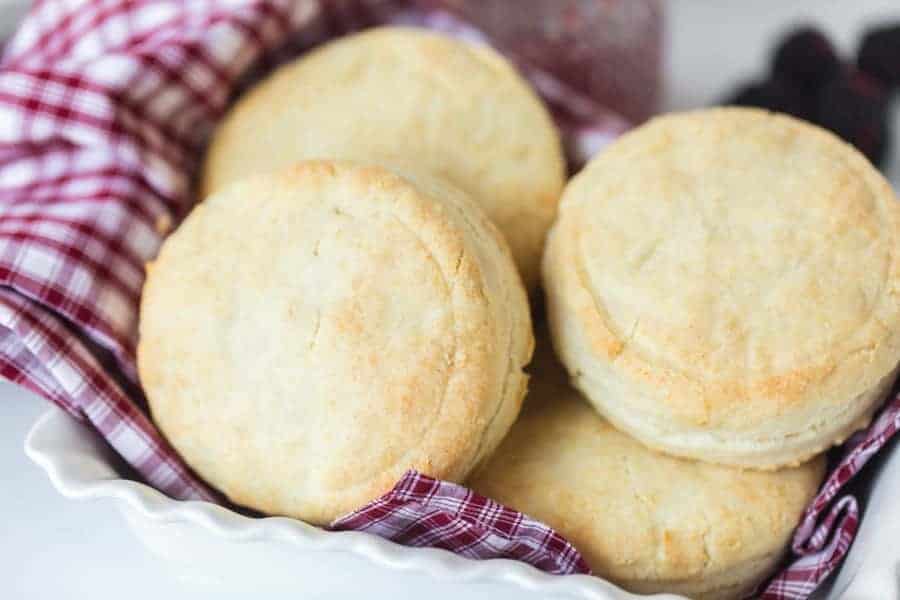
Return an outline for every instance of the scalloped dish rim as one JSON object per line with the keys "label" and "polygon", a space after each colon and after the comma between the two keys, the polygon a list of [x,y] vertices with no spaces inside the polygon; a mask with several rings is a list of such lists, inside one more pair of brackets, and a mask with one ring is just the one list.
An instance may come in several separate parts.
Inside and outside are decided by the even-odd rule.
{"label": "scalloped dish rim", "polygon": [[[462,557],[441,549],[405,547],[371,534],[360,532],[332,532],[323,530],[297,520],[284,517],[252,518],[209,502],[173,500],[148,485],[119,477],[110,460],[110,452],[89,430],[58,408],[52,407],[38,418],[27,434],[24,445],[26,456],[45,471],[54,488],[65,497],[78,500],[112,499],[133,518],[159,525],[174,522],[188,523],[199,533],[211,534],[233,544],[271,540],[285,543],[307,552],[346,552],[357,556],[380,568],[397,571],[412,571],[455,583],[494,583],[509,584],[523,590],[590,600],[635,600],[648,597],[631,594],[596,576],[584,575],[550,575],[522,562],[506,559],[479,561]],[[655,595],[658,600],[687,600],[675,595]]]}

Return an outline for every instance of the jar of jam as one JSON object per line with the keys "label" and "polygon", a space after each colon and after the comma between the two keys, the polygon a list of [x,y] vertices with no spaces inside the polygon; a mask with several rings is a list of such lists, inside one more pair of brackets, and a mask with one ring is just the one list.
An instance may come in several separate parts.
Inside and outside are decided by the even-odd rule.
{"label": "jar of jam", "polygon": [[439,0],[431,2],[467,21],[481,30],[501,49],[553,74],[569,86],[623,116],[634,124],[640,123],[658,109],[662,91],[662,66],[663,8],[661,0]]}

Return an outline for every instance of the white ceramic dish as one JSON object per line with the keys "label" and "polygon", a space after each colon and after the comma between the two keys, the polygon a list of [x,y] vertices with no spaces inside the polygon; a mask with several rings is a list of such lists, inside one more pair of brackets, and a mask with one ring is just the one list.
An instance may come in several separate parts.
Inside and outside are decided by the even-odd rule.
{"label": "white ceramic dish", "polygon": [[[351,532],[327,532],[291,518],[250,518],[207,502],[181,502],[170,499],[147,485],[122,478],[116,467],[118,461],[95,435],[57,408],[52,408],[35,423],[24,444],[27,455],[46,471],[54,487],[67,498],[89,500],[111,498],[139,539],[154,553],[189,570],[190,577],[222,582],[236,572],[253,572],[255,578],[277,587],[280,581],[306,593],[350,572],[354,580],[361,583],[373,569],[388,569],[420,576],[410,582],[427,585],[429,579],[469,584],[500,583],[544,596],[599,600],[632,600],[638,598],[595,576],[550,576],[524,563],[508,560],[472,561],[443,550],[407,548],[370,534]],[[297,575],[305,563],[318,574],[315,582],[306,578],[298,585]],[[323,552],[338,553],[341,560],[322,561]],[[661,594],[652,598],[674,600],[683,597]]]}
{"label": "white ceramic dish", "polygon": [[[641,597],[625,592],[600,578],[580,575],[549,576],[525,564],[508,560],[472,561],[442,550],[407,548],[368,534],[351,532],[327,532],[290,518],[249,518],[207,502],[177,502],[146,485],[122,478],[116,467],[121,463],[93,433],[54,406],[35,423],[24,442],[27,456],[46,471],[53,486],[65,497],[82,500],[112,500],[141,542],[152,552],[164,559],[181,577],[227,585],[252,575],[252,581],[265,582],[266,588],[288,588],[311,596],[317,592],[334,592],[338,581],[358,590],[390,571],[402,572],[403,590],[419,589],[426,594],[433,591],[437,582],[454,582],[456,591],[501,589],[523,598],[561,598],[603,600],[635,600]],[[900,554],[895,545],[900,533],[900,515],[895,502],[900,490],[900,452],[890,452],[867,474],[865,519],[849,555],[837,577],[813,597],[817,600],[900,599]],[[657,595],[656,600],[685,600],[678,595]]]}

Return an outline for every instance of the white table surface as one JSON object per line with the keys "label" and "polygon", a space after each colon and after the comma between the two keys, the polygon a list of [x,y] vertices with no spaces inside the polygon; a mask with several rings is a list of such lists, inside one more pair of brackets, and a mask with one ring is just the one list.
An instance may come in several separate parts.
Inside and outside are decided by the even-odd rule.
{"label": "white table surface", "polygon": [[[90,598],[94,600],[213,598],[247,597],[247,592],[214,588],[202,583],[178,579],[137,543],[118,514],[107,502],[74,503],[57,495],[42,472],[23,455],[22,442],[28,429],[45,407],[43,400],[0,381],[0,516],[0,599],[29,599]],[[813,20],[822,24],[846,51],[855,47],[856,34],[867,24],[889,16],[900,20],[900,4],[895,0],[717,0],[669,0],[669,55],[667,109],[680,109],[706,105],[725,95],[739,80],[761,73],[775,35],[799,20]],[[395,574],[386,574],[381,581],[367,582],[365,598],[405,599],[403,586]],[[0,34],[18,11],[9,8],[11,0],[0,0]],[[887,172],[895,183],[900,185],[900,152],[895,152]],[[489,594],[497,600],[520,598],[518,592]],[[431,600],[455,597],[452,589],[443,588]],[[296,591],[282,595],[293,600],[298,596]],[[900,132],[900,120],[895,109],[895,124]],[[273,600],[282,596],[265,594]]]}

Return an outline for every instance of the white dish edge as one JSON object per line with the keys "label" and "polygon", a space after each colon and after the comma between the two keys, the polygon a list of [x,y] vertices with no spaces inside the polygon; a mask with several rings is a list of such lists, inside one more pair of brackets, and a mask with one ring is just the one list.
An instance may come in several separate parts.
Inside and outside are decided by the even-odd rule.
{"label": "white dish edge", "polygon": [[[65,497],[80,500],[112,499],[125,514],[128,520],[141,522],[142,527],[179,522],[233,544],[271,540],[289,544],[303,552],[346,552],[362,558],[383,569],[418,572],[444,581],[451,580],[455,583],[501,583],[544,594],[591,600],[634,600],[647,597],[628,593],[597,577],[584,575],[553,576],[524,563],[504,559],[477,561],[458,556],[445,550],[405,547],[370,534],[357,532],[328,532],[296,520],[282,517],[251,518],[211,503],[196,501],[177,501],[142,483],[121,478],[110,461],[110,451],[87,429],[58,408],[52,407],[35,422],[25,439],[25,451],[28,457],[46,472],[53,486]],[[684,597],[658,594],[656,600],[678,600]]]}

